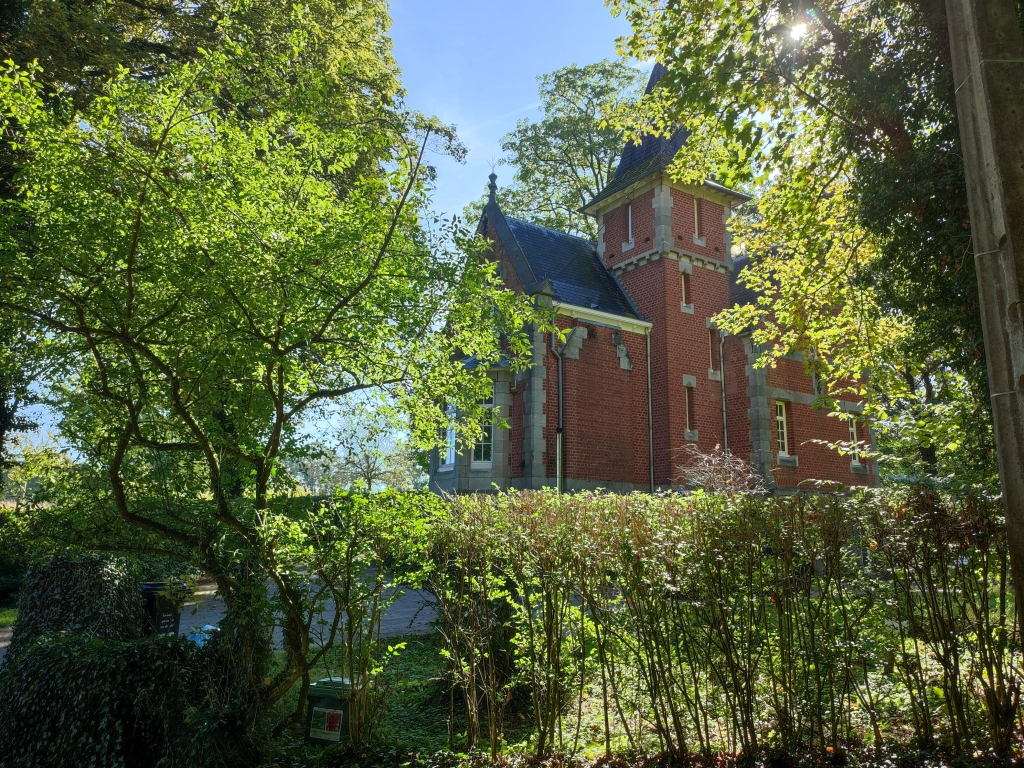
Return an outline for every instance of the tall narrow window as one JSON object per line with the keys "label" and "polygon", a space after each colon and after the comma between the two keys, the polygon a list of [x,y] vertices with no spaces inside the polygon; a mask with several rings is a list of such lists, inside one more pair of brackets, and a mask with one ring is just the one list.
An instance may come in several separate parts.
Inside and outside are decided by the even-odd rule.
{"label": "tall narrow window", "polygon": [[719,370],[719,355],[718,332],[715,328],[708,328],[709,344],[709,371],[715,371]]}
{"label": "tall narrow window", "polygon": [[787,410],[785,401],[776,401],[776,415],[778,442],[778,451],[781,456],[789,456],[789,437],[787,423]]}
{"label": "tall narrow window", "polygon": [[493,394],[482,401],[481,405],[486,409],[487,415],[485,421],[482,425],[482,433],[479,439],[474,444],[473,463],[491,463],[493,455]]}
{"label": "tall narrow window", "polygon": [[446,415],[449,421],[449,425],[446,430],[445,441],[445,452],[444,465],[454,465],[456,454],[456,432],[451,422],[455,420],[456,410],[454,406],[448,406],[446,409]]}
{"label": "tall narrow window", "polygon": [[632,207],[631,203],[627,205],[627,241],[631,244],[633,241],[633,230],[632,211]]}
{"label": "tall narrow window", "polygon": [[854,463],[859,464],[860,460],[859,446],[858,441],[856,420],[850,417],[849,422],[850,439],[852,455]]}
{"label": "tall narrow window", "polygon": [[682,273],[682,305],[691,304],[692,302],[690,287],[690,274],[686,273]]}
{"label": "tall narrow window", "polygon": [[701,210],[700,199],[695,197],[694,200],[694,214],[695,218],[694,229],[694,237],[698,239],[702,236],[700,224],[700,214]]}
{"label": "tall narrow window", "polygon": [[689,432],[695,431],[696,427],[695,396],[695,387],[688,386],[684,388],[685,394],[686,420],[686,430]]}

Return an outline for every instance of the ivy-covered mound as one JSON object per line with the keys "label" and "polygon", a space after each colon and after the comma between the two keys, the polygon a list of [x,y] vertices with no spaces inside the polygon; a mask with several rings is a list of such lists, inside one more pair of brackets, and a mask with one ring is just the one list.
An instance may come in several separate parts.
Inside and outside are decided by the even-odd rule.
{"label": "ivy-covered mound", "polygon": [[203,697],[196,646],[181,638],[154,637],[127,642],[70,634],[46,636],[22,651],[17,662],[0,668],[0,753],[5,768],[102,766],[114,768],[154,766],[163,758],[162,766],[187,765],[188,741],[186,719]]}
{"label": "ivy-covered mound", "polygon": [[123,560],[110,558],[91,553],[64,552],[52,556],[29,569],[20,595],[18,616],[6,658],[9,664],[40,637],[57,632],[72,632],[103,639],[124,641],[137,638],[142,634],[144,616],[141,592],[137,577]]}

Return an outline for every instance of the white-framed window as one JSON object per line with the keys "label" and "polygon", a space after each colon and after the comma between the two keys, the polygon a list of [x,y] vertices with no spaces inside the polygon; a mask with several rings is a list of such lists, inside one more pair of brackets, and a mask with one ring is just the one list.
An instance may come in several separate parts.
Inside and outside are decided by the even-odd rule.
{"label": "white-framed window", "polygon": [[490,416],[489,420],[482,424],[482,435],[474,442],[473,457],[473,465],[479,465],[483,464],[490,465],[493,457],[493,440],[494,434],[493,411],[493,393],[483,400],[481,404],[487,411]]}
{"label": "white-framed window", "polygon": [[441,466],[450,467],[455,464],[456,456],[456,431],[452,423],[456,416],[456,409],[454,405],[449,405],[446,409],[446,414],[449,424],[446,429],[443,461]]}
{"label": "white-framed window", "polygon": [[633,229],[632,210],[632,206],[630,202],[627,206],[627,241],[631,244],[633,241]]}
{"label": "white-framed window", "polygon": [[860,456],[857,431],[857,423],[855,418],[851,417],[848,421],[849,427],[852,456],[853,463],[858,464],[860,463]]}
{"label": "white-framed window", "polygon": [[776,401],[776,416],[777,432],[778,452],[780,456],[789,456],[789,434],[787,422],[787,405],[785,401]]}

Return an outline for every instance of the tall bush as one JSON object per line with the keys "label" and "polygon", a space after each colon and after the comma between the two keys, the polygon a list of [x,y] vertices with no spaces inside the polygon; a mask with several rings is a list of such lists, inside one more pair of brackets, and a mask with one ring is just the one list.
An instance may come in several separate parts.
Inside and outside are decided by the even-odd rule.
{"label": "tall bush", "polygon": [[183,639],[156,637],[126,642],[73,634],[45,637],[20,655],[16,664],[6,664],[0,672],[0,762],[11,768],[102,766],[154,766],[160,761],[169,767],[189,765],[189,740],[186,729],[188,715],[202,701],[204,690],[197,672],[195,646]]}
{"label": "tall bush", "polygon": [[982,495],[943,495],[927,490],[836,495],[643,495],[514,493],[454,498],[432,526],[433,575],[452,683],[464,693],[472,742],[487,724],[492,754],[500,750],[504,708],[517,684],[529,690],[537,754],[553,748],[576,751],[587,701],[598,699],[606,753],[620,740],[636,749],[655,747],[676,758],[722,750],[749,756],[764,751],[837,753],[859,744],[879,748],[912,744],[966,754],[987,750],[1009,758],[1020,715],[1020,641],[1017,637],[1003,523],[997,501]]}

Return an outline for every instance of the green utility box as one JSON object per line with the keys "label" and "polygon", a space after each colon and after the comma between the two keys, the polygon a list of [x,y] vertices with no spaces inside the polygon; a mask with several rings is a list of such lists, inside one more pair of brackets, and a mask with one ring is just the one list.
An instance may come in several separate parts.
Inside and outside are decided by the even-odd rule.
{"label": "green utility box", "polygon": [[306,741],[311,743],[328,744],[344,743],[349,741],[349,700],[350,686],[348,680],[343,678],[324,678],[310,684],[307,697]]}

